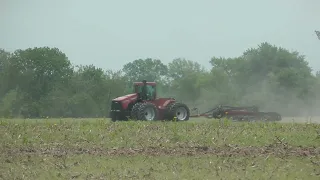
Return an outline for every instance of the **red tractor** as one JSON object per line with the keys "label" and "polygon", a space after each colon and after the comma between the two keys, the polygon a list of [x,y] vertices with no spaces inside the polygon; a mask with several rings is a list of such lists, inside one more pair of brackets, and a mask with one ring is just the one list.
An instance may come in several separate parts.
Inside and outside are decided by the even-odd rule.
{"label": "red tractor", "polygon": [[120,120],[121,121],[130,119],[135,120],[147,120],[151,121],[156,120],[173,120],[175,117],[177,121],[185,121],[189,120],[190,115],[190,111],[187,105],[182,103],[178,103],[174,98],[157,98],[156,87],[156,82],[148,82],[145,80],[141,82],[134,82],[133,85],[134,89],[134,93],[119,97],[112,100],[111,105],[110,116],[112,121]]}

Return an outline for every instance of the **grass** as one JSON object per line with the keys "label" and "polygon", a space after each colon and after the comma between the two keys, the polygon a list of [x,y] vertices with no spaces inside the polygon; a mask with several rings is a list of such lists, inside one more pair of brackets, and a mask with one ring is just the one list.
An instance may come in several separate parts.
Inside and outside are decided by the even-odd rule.
{"label": "grass", "polygon": [[26,120],[16,119],[12,120],[0,119],[0,126],[1,143],[0,152],[0,179],[124,179],[320,179],[320,124],[306,123],[262,123],[258,122],[252,123],[237,123],[226,120],[222,121],[201,119],[200,121],[192,120],[188,122],[117,122],[113,123],[108,119],[52,119]]}

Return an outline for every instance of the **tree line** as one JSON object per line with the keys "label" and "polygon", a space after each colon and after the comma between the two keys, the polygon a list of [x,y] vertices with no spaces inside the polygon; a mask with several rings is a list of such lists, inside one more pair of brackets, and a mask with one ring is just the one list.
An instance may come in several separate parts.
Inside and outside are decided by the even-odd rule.
{"label": "tree line", "polygon": [[24,49],[20,49],[10,52],[0,49],[0,117],[10,118],[19,117],[28,118],[51,117],[108,117],[110,105],[112,99],[132,92],[132,82],[145,80],[158,82],[158,95],[162,97],[174,97],[178,100],[188,104],[190,108],[199,107],[203,112],[219,104],[238,106],[246,106],[257,105],[261,110],[270,111],[276,111],[284,115],[296,116],[303,114],[315,115],[318,105],[317,101],[320,96],[320,73],[314,74],[305,57],[298,52],[275,46],[265,42],[260,44],[255,48],[249,48],[238,57],[217,57],[213,56],[210,60],[211,67],[205,67],[197,62],[182,58],[173,59],[170,63],[164,64],[161,60],[149,58],[135,60],[124,65],[122,69],[116,71],[103,69],[92,65],[72,65],[66,54],[54,47],[39,47]]}

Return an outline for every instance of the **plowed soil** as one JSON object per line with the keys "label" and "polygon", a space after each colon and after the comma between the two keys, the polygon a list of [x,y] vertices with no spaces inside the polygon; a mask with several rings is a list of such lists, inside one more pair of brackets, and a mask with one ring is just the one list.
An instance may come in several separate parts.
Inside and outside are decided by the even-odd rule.
{"label": "plowed soil", "polygon": [[135,148],[137,149],[129,148],[118,148],[106,149],[95,147],[97,148],[72,148],[74,149],[68,148],[57,147],[51,148],[33,148],[9,149],[5,152],[2,152],[2,154],[13,155],[49,155],[60,156],[65,154],[72,155],[87,154],[94,155],[115,156],[119,156],[123,155],[127,156],[140,155],[154,156],[167,155],[177,156],[184,155],[188,156],[203,155],[233,156],[256,156],[260,155],[291,156],[315,156],[320,155],[320,147],[295,147],[279,146],[269,145],[271,146],[259,147],[233,147],[229,146],[216,148],[212,147],[188,147],[166,148],[157,147]]}

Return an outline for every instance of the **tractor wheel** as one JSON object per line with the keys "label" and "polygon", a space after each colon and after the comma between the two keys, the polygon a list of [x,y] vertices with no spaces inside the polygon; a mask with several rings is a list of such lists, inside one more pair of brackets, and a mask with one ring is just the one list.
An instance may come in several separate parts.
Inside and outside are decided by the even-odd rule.
{"label": "tractor wheel", "polygon": [[116,122],[117,120],[117,119],[116,115],[112,114],[114,115],[111,115],[111,120],[112,122]]}
{"label": "tractor wheel", "polygon": [[111,121],[114,122],[119,121],[123,121],[127,120],[127,118],[120,114],[112,114],[111,117]]}
{"label": "tractor wheel", "polygon": [[189,120],[190,115],[190,111],[188,107],[186,107],[188,106],[182,103],[176,103],[172,105],[170,109],[170,116],[175,118],[178,121],[185,121]]}
{"label": "tractor wheel", "polygon": [[167,120],[171,120],[175,117],[174,116],[171,112],[170,109],[171,111],[171,109],[175,104],[176,103],[172,102],[168,104],[165,109],[164,114],[164,119]]}
{"label": "tractor wheel", "polygon": [[139,108],[138,112],[138,116],[137,116],[139,120],[145,120],[152,121],[157,120],[158,112],[158,111],[155,105],[151,103],[143,103]]}
{"label": "tractor wheel", "polygon": [[137,103],[132,107],[131,114],[131,118],[134,120],[138,120],[138,115],[139,109],[142,104],[143,103]]}

